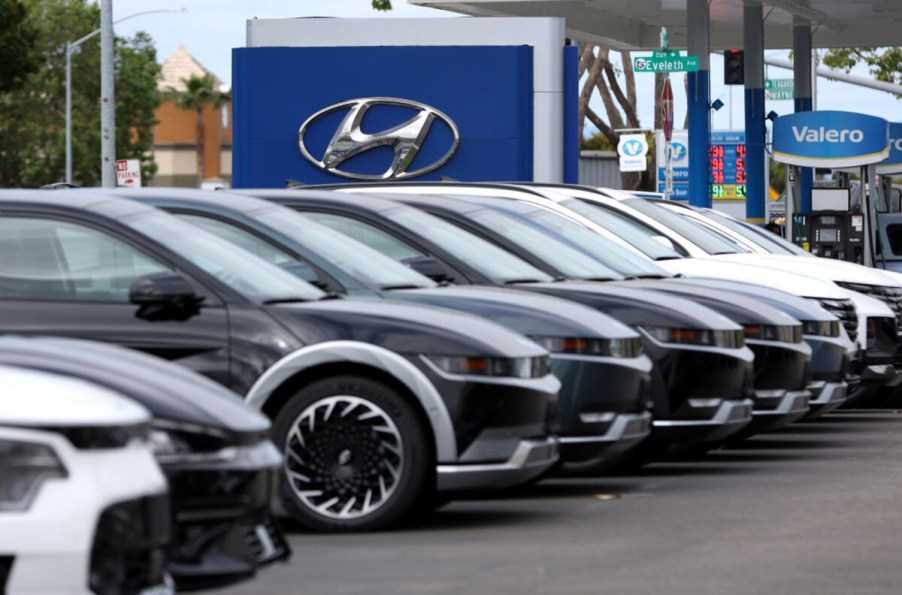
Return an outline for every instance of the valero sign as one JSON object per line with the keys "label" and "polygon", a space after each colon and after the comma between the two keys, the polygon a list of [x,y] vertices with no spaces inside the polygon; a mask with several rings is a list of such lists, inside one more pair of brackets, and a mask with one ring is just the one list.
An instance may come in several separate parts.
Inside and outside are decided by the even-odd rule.
{"label": "valero sign", "polygon": [[877,173],[886,175],[902,173],[902,123],[891,123],[889,125],[889,155],[886,161],[877,165]]}
{"label": "valero sign", "polygon": [[809,167],[832,168],[852,167],[881,162],[889,155],[889,123],[881,118],[857,113],[834,111],[810,111],[781,116],[774,122],[773,137],[773,152],[775,160],[788,164]]}

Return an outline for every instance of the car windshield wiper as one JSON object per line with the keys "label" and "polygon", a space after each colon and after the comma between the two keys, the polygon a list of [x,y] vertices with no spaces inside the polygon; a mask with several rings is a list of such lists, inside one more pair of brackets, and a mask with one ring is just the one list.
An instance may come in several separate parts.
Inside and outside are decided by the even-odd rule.
{"label": "car windshield wiper", "polygon": [[291,297],[284,297],[280,298],[273,298],[264,300],[261,302],[265,305],[281,304],[290,303],[297,303],[313,301],[315,300],[313,298]]}
{"label": "car windshield wiper", "polygon": [[664,256],[660,256],[655,258],[654,260],[657,261],[670,260],[674,260],[684,258],[683,256],[677,255],[668,255]]}
{"label": "car windshield wiper", "polygon": [[532,278],[517,278],[513,279],[507,279],[502,282],[506,285],[515,284],[533,283],[537,283],[542,282],[538,279]]}
{"label": "car windshield wiper", "polygon": [[413,284],[396,284],[394,285],[391,284],[379,287],[380,290],[388,291],[392,290],[415,289],[420,289],[425,288],[428,286]]}

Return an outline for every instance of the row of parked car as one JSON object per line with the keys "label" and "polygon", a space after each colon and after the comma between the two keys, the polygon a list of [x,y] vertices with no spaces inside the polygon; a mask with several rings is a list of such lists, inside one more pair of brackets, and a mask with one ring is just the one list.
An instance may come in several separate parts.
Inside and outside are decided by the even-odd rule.
{"label": "row of parked car", "polygon": [[680,443],[705,448],[825,414],[844,403],[892,390],[901,380],[898,334],[902,328],[902,278],[895,274],[813,257],[767,231],[712,211],[629,193],[568,185],[411,183],[270,190],[212,191],[155,188],[0,191],[0,379],[20,398],[0,406],[0,591],[65,590],[65,584],[100,593],[185,590],[229,584],[291,554],[275,517],[286,515],[308,531],[343,531],[387,529],[452,499],[536,481],[548,475],[597,475],[649,462]]}

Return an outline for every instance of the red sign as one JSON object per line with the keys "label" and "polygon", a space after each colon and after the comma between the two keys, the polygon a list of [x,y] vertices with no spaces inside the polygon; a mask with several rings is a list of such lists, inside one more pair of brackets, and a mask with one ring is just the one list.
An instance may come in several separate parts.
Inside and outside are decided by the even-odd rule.
{"label": "red sign", "polygon": [[665,78],[661,101],[661,119],[664,137],[666,141],[671,141],[674,121],[673,96],[670,78]]}

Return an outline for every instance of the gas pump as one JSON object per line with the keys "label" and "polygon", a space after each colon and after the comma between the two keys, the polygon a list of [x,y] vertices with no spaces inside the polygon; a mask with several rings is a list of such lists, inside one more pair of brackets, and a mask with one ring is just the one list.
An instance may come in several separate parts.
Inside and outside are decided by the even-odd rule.
{"label": "gas pump", "polygon": [[[775,120],[773,152],[776,160],[788,164],[787,201],[787,237],[818,255],[855,262],[868,266],[875,265],[875,238],[874,231],[877,181],[876,164],[885,160],[889,154],[889,124],[881,118],[846,112],[797,112]],[[862,190],[858,208],[853,208],[849,185],[830,187],[814,187],[810,197],[801,197],[799,167],[846,169],[857,168],[860,172]],[[800,213],[797,205],[810,203],[810,209]]]}

